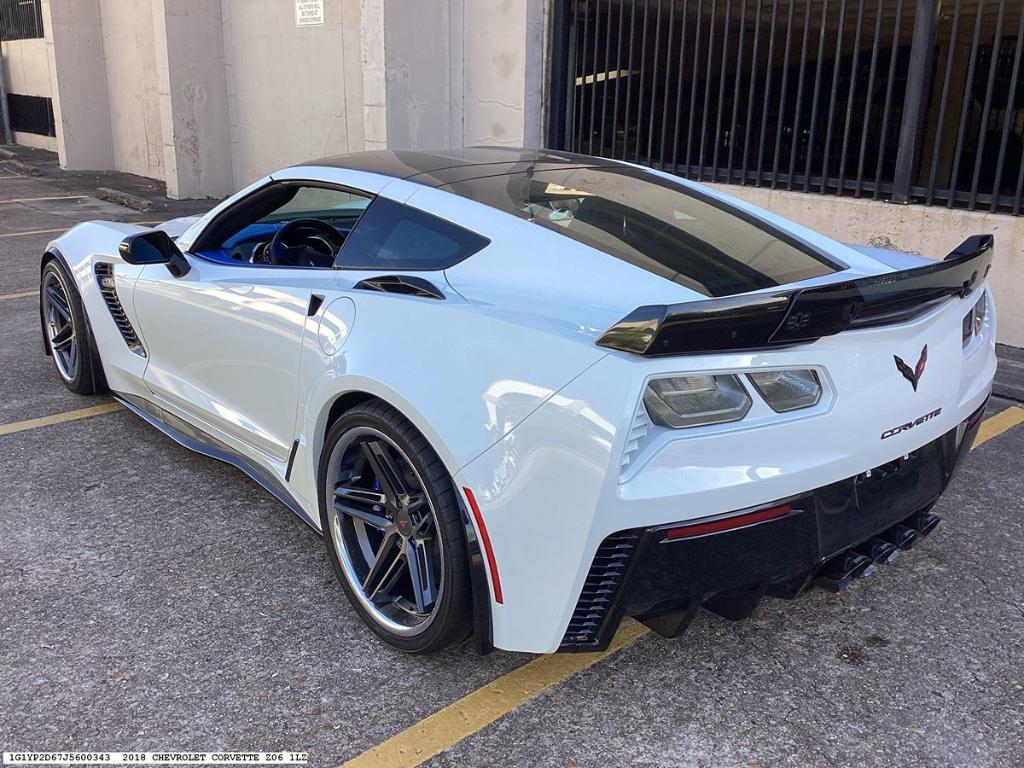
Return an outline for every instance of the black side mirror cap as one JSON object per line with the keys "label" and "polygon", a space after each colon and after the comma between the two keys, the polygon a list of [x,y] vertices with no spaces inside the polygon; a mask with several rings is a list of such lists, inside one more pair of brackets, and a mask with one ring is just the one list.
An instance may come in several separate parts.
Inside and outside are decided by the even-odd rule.
{"label": "black side mirror cap", "polygon": [[177,278],[183,277],[191,268],[186,258],[168,234],[162,230],[152,230],[128,236],[119,245],[119,254],[124,261],[132,265],[165,264],[172,275]]}

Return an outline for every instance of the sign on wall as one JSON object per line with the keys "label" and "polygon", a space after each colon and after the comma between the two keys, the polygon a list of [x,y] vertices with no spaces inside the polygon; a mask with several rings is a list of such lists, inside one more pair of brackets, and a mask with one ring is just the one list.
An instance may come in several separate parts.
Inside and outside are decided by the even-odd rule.
{"label": "sign on wall", "polygon": [[297,27],[319,25],[324,25],[324,0],[295,0],[295,18]]}

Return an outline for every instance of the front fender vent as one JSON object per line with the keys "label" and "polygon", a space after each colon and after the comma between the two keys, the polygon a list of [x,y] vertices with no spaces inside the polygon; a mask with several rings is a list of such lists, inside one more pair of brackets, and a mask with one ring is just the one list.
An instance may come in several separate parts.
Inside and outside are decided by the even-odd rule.
{"label": "front fender vent", "polygon": [[112,263],[100,262],[95,265],[94,269],[100,292],[121,335],[131,351],[142,357],[147,357],[146,352],[135,330],[127,316],[119,299],[116,290],[115,280]]}
{"label": "front fender vent", "polygon": [[605,625],[640,537],[640,532],[636,530],[626,530],[611,535],[604,539],[597,551],[561,644],[560,651],[583,651],[596,649],[602,641],[602,629]]}

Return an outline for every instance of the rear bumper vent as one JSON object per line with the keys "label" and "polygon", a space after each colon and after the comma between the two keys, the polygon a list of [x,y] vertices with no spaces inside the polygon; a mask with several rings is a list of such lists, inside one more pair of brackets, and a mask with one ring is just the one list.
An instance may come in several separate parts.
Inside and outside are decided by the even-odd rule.
{"label": "rear bumper vent", "polygon": [[598,647],[601,641],[602,631],[615,600],[627,569],[640,538],[640,531],[628,530],[609,535],[598,548],[559,650],[589,650]]}
{"label": "rear bumper vent", "polygon": [[123,308],[117,295],[112,264],[101,262],[96,264],[94,269],[101,294],[120,333],[131,351],[142,357],[147,357],[146,352]]}

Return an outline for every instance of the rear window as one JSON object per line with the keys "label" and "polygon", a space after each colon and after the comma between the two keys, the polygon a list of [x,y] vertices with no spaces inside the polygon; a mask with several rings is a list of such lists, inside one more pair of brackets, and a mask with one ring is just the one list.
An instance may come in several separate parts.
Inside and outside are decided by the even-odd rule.
{"label": "rear window", "polygon": [[634,168],[568,168],[488,177],[452,183],[446,189],[523,218],[708,296],[733,295],[833,273],[841,267],[799,242],[757,220],[674,183]]}
{"label": "rear window", "polygon": [[392,269],[404,271],[424,271],[445,269],[467,258],[489,244],[489,240],[475,233],[431,215],[379,196],[368,207],[345,242],[335,262],[336,268],[355,269]]}

